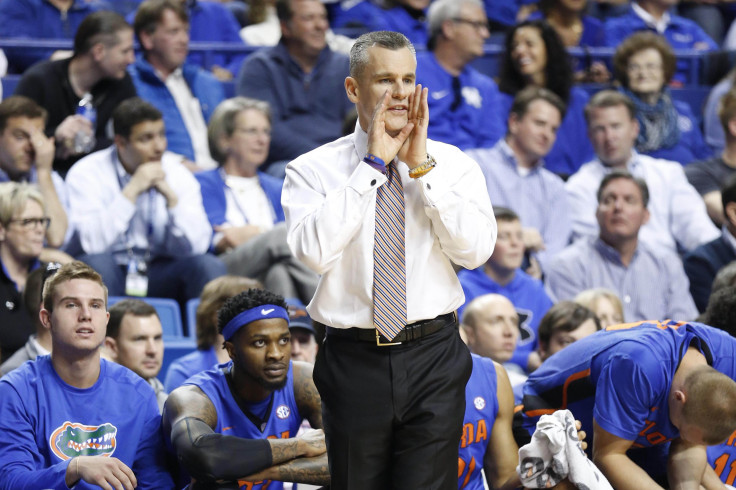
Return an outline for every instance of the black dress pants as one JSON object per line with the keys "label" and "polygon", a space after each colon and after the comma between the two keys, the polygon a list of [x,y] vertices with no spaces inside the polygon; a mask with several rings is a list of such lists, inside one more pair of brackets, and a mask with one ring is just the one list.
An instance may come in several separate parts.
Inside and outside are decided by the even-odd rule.
{"label": "black dress pants", "polygon": [[374,343],[328,335],[318,353],[314,373],[314,380],[321,396],[331,478],[331,490],[453,490],[457,488],[458,450],[465,407],[465,386],[472,370],[472,362],[468,349],[461,341],[456,320],[431,335],[396,346],[378,346]]}

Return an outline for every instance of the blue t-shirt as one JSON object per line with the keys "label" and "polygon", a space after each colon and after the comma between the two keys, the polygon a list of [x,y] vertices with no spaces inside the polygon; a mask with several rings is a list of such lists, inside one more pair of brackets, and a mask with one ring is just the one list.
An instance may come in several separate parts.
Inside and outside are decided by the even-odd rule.
{"label": "blue t-shirt", "polygon": [[[175,487],[162,459],[164,452],[160,415],[154,391],[148,383],[130,370],[112,362],[101,360],[99,378],[91,388],[79,389],[68,385],[58,375],[52,365],[50,356],[43,356],[34,361],[30,361],[0,379],[0,490],[38,489],[66,489],[65,474],[70,461],[77,456],[104,456],[117,458],[133,470],[138,482],[137,489],[169,489]],[[100,488],[80,481],[74,489]]]}
{"label": "blue t-shirt", "polygon": [[[265,425],[258,427],[253,420],[246,416],[234,398],[227,381],[226,374],[232,367],[232,360],[196,375],[186,381],[184,385],[196,385],[211,400],[217,414],[217,424],[213,431],[226,435],[250,439],[285,438],[295,437],[303,419],[300,414],[294,397],[293,374],[293,367],[290,363],[285,387],[273,392],[272,402],[268,397],[264,402],[248,406],[249,410],[260,417]],[[241,489],[256,490],[280,490],[284,487],[282,482],[266,480],[257,482],[238,481]],[[263,411],[265,415],[259,415]]]}
{"label": "blue t-shirt", "polygon": [[[524,387],[523,412],[524,425],[531,434],[539,416],[555,409],[570,409],[588,434],[593,434],[593,419],[606,431],[618,437],[633,441],[633,447],[651,449],[657,452],[659,457],[666,457],[661,447],[679,435],[679,431],[669,420],[668,398],[673,377],[686,350],[691,345],[699,348],[713,368],[731,377],[736,377],[736,340],[723,331],[698,323],[679,323],[668,321],[654,323],[644,322],[610,327],[576,342],[547,359],[538,370],[531,374]],[[664,461],[657,461],[655,457],[643,458],[654,471],[662,472]]]}
{"label": "blue t-shirt", "polygon": [[171,393],[175,389],[179,387],[189,378],[199,373],[213,368],[219,363],[213,347],[207,350],[197,350],[179,358],[170,364],[165,377],[164,388],[167,393]]}
{"label": "blue t-shirt", "polygon": [[[498,87],[492,79],[467,65],[457,78],[457,90],[453,88],[454,77],[441,66],[432,52],[422,52],[417,55],[417,83],[429,88],[428,103],[431,116],[428,129],[428,135],[431,139],[454,145],[464,150],[473,148],[492,147],[504,134],[505,124],[496,108],[498,103],[499,95]],[[454,105],[458,106],[452,111]]]}
{"label": "blue t-shirt", "polygon": [[545,291],[542,282],[528,275],[519,268],[511,282],[504,286],[498,284],[485,274],[483,266],[473,270],[462,269],[458,275],[465,297],[465,303],[457,310],[461,318],[465,307],[476,297],[487,294],[500,294],[509,299],[515,307],[520,318],[520,334],[516,349],[510,361],[518,365],[526,372],[529,355],[538,348],[538,338],[537,334],[539,323],[553,303]]}
{"label": "blue t-shirt", "polygon": [[[557,132],[556,140],[549,154],[543,158],[545,168],[554,173],[562,175],[572,175],[585,163],[594,158],[594,151],[587,134],[587,124],[584,117],[584,108],[590,96],[582,89],[578,87],[572,87],[566,113]],[[511,95],[500,91],[500,103],[498,111],[504,117],[504,134],[507,130],[508,117],[514,97]]]}
{"label": "blue t-shirt", "polygon": [[459,451],[458,489],[483,490],[484,484],[481,472],[487,447],[489,443],[491,433],[498,411],[497,386],[497,376],[493,360],[472,354],[473,370],[466,386],[465,396],[466,404],[461,441]]}

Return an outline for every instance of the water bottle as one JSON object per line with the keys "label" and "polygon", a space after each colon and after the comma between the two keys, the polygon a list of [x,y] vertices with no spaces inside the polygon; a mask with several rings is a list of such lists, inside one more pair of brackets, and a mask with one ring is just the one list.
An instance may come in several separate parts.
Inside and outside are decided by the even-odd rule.
{"label": "water bottle", "polygon": [[96,142],[95,135],[97,113],[95,107],[93,106],[91,93],[85,93],[81,100],[80,99],[76,113],[82,116],[91,122],[93,132],[89,133],[82,131],[78,132],[75,136],[74,141],[74,151],[76,154],[85,153],[89,153],[94,147]]}

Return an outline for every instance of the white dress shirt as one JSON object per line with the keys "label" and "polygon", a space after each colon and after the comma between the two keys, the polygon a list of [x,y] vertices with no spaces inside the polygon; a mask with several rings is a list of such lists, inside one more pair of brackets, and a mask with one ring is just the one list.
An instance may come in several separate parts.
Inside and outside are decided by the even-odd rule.
{"label": "white dress shirt", "polygon": [[[122,195],[122,188],[131,180],[119,160],[114,146],[85,156],[71,168],[66,178],[70,203],[70,218],[79,234],[81,245],[85,253],[92,254],[111,252],[125,261],[128,249],[150,250],[151,256],[177,257],[202,254],[206,252],[210,243],[212,230],[203,207],[199,183],[181,163],[181,156],[167,152],[162,156],[162,165],[167,182],[178,196],[177,206],[169,209],[164,197],[157,190],[149,190],[139,195],[135,205]],[[149,236],[149,222],[153,223],[151,236]]]}
{"label": "white dress shirt", "polygon": [[[373,328],[373,259],[375,220],[375,201],[378,187],[386,182],[386,176],[362,161],[367,150],[367,134],[358,126],[354,133],[302,155],[287,166],[282,200],[288,228],[288,242],[293,254],[322,276],[317,291],[307,309],[314,320],[336,328]],[[420,179],[409,179],[407,165],[399,161],[398,168],[404,188],[407,282],[407,323],[430,319],[456,310],[464,301],[464,295],[452,264],[474,269],[489,259],[495,244],[497,228],[482,172],[476,163],[456,147],[428,140],[427,149],[437,162],[437,166]]]}
{"label": "white dress shirt", "polygon": [[[651,219],[639,230],[639,240],[654,250],[665,248],[677,253],[678,248],[689,251],[720,236],[718,229],[712,223],[708,215],[702,198],[687,180],[682,165],[671,161],[654,158],[634,152],[626,170],[636,177],[642,178],[647,184],[650,197],[648,207]],[[583,165],[565,184],[570,206],[573,223],[573,235],[575,239],[586,236],[598,236],[599,229],[596,217],[597,201],[597,192],[603,177],[613,170],[596,159]]]}
{"label": "white dress shirt", "polygon": [[207,124],[204,119],[199,99],[194,96],[185,79],[181,68],[178,68],[164,79],[164,83],[172,95],[190,137],[197,165],[205,169],[210,169],[214,168],[218,165],[212,158],[210,152],[207,135]]}

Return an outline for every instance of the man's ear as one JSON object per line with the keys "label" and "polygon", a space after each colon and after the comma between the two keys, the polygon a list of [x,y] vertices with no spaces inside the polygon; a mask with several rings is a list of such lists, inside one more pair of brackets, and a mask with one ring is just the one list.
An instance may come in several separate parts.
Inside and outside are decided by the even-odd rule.
{"label": "man's ear", "polygon": [[227,352],[230,359],[233,360],[234,358],[234,347],[233,343],[229,341],[225,341],[224,345],[225,349]]}
{"label": "man's ear", "polygon": [[39,312],[39,318],[41,322],[44,327],[45,328],[50,330],[51,328],[50,318],[51,314],[49,311],[42,307]]}
{"label": "man's ear", "polygon": [[345,80],[345,89],[350,102],[354,103],[354,104],[359,102],[359,90],[358,83],[356,79],[348,75]]}
{"label": "man's ear", "polygon": [[[729,202],[724,209],[724,213],[726,220],[732,224],[736,225],[736,202]],[[0,240],[4,239],[0,236]],[[1,226],[0,224],[0,229],[2,229]]]}
{"label": "man's ear", "polygon": [[138,36],[140,41],[140,43],[144,51],[149,51],[153,49],[153,43],[151,34],[147,33],[148,32],[141,31]]}
{"label": "man's ear", "polygon": [[0,241],[4,241],[6,237],[6,228],[1,222],[0,224]]}
{"label": "man's ear", "polygon": [[97,42],[99,43],[94,44],[90,50],[90,54],[92,55],[94,62],[98,62],[103,59],[106,54],[106,50],[104,44],[101,42]]}
{"label": "man's ear", "polygon": [[117,362],[118,352],[118,348],[116,340],[112,337],[106,336],[103,344],[109,356],[112,360]]}

